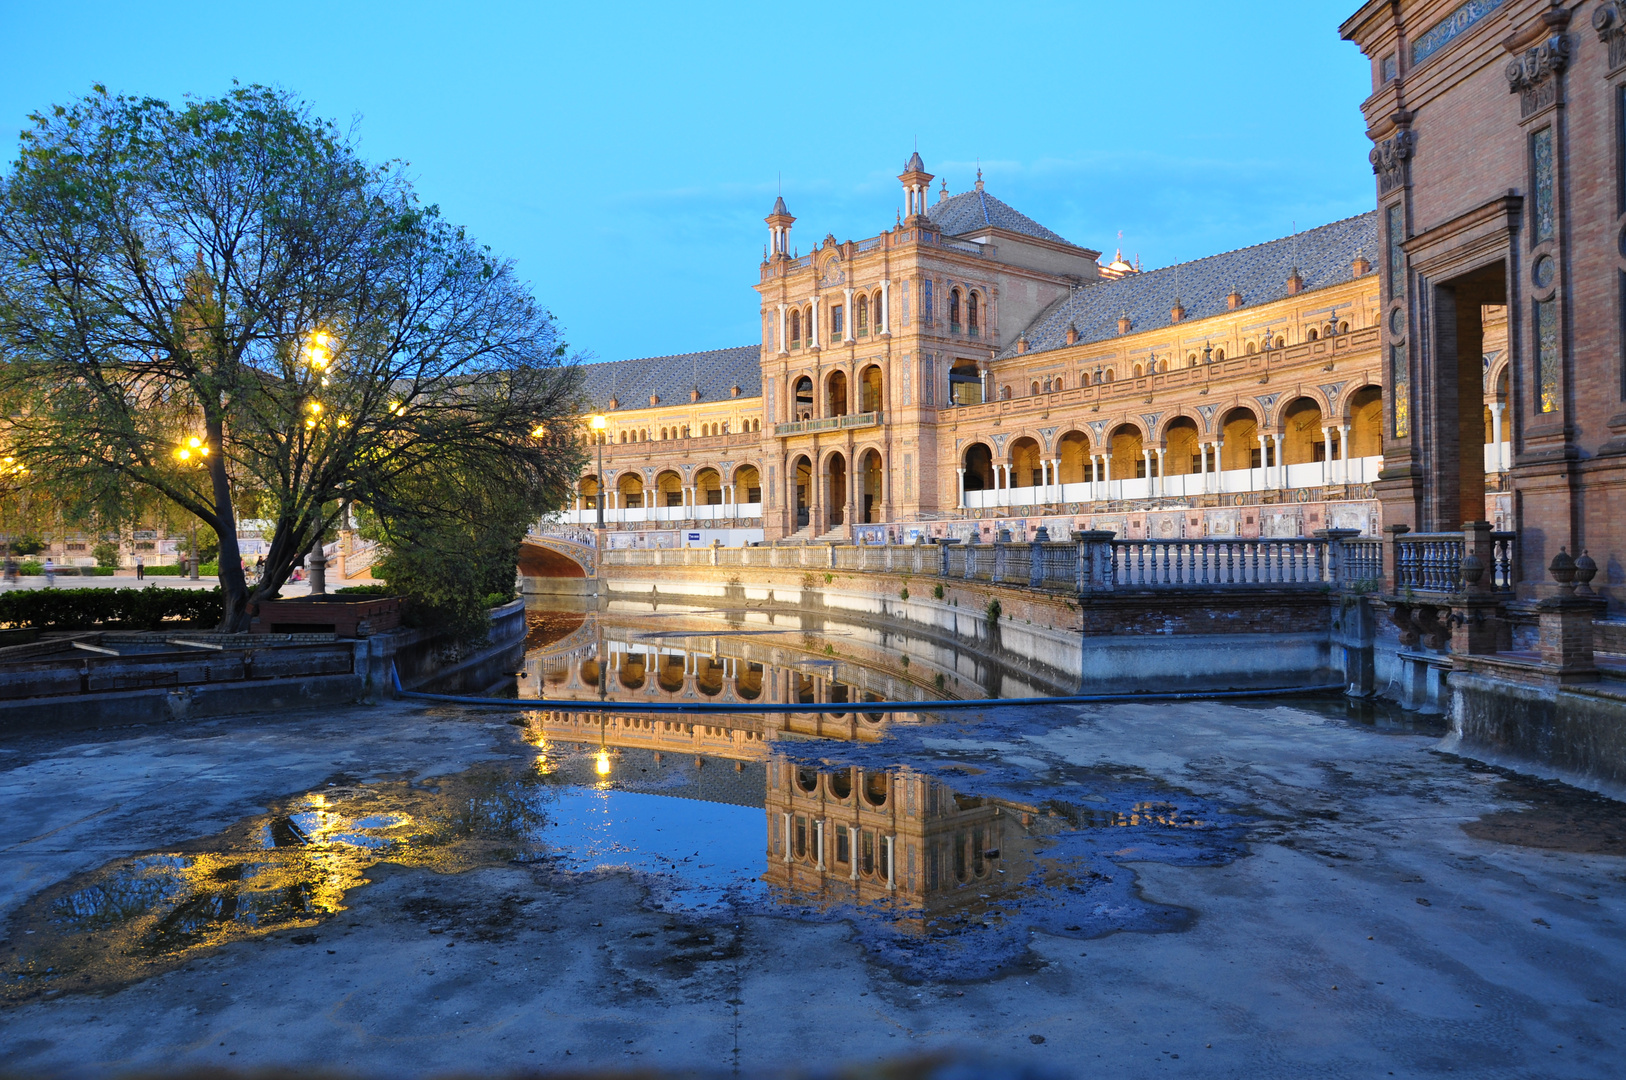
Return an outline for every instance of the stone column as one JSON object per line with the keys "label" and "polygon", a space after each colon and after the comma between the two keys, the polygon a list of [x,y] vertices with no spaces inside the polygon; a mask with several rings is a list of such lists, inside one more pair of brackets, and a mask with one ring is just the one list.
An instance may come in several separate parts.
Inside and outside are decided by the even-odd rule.
{"label": "stone column", "polygon": [[966,509],[965,500],[965,468],[957,468],[957,509],[962,510]]}
{"label": "stone column", "polygon": [[[809,347],[819,348],[822,340],[819,332],[821,316],[819,309],[821,300],[820,296],[814,296],[811,300],[812,315],[809,321],[810,325],[807,331],[809,339]],[[815,379],[814,393],[816,399],[820,393],[817,379]]]}
{"label": "stone column", "polygon": [[1273,435],[1274,447],[1274,457],[1277,481],[1276,488],[1285,489],[1288,485],[1286,469],[1287,468],[1283,455],[1283,445],[1284,435],[1277,433]]}
{"label": "stone column", "polygon": [[1349,424],[1339,425],[1340,436],[1339,455],[1341,463],[1339,471],[1339,482],[1347,485],[1350,481],[1350,469]]}
{"label": "stone column", "polygon": [[1332,475],[1332,467],[1334,458],[1332,445],[1330,437],[1331,427],[1324,424],[1321,429],[1323,434],[1323,455],[1322,484],[1329,484],[1333,482]]}
{"label": "stone column", "polygon": [[1216,439],[1213,443],[1214,465],[1213,474],[1213,492],[1218,493],[1223,492],[1223,437]]}
{"label": "stone column", "polygon": [[1152,450],[1143,446],[1143,453],[1144,470],[1145,476],[1148,480],[1148,485],[1147,490],[1149,495],[1155,494],[1156,488],[1156,482],[1154,478],[1151,460]]}
{"label": "stone column", "polygon": [[792,861],[793,840],[791,814],[782,812],[783,832],[783,842],[784,848],[782,861],[788,863]]}
{"label": "stone column", "polygon": [[1270,473],[1268,461],[1268,436],[1261,431],[1257,435],[1261,455],[1260,477],[1257,487],[1254,486],[1254,478],[1250,469],[1250,488],[1254,490],[1263,490],[1269,487]]}
{"label": "stone column", "polygon": [[891,334],[890,319],[890,295],[889,290],[890,284],[889,280],[883,279],[882,284],[881,331],[886,334]]}
{"label": "stone column", "polygon": [[815,820],[815,833],[817,849],[816,856],[816,868],[822,872],[825,868],[824,856],[825,852],[825,819],[821,818]]}
{"label": "stone column", "polygon": [[1156,449],[1158,465],[1155,486],[1156,493],[1160,496],[1166,495],[1165,468],[1165,448],[1160,447]]}
{"label": "stone column", "polygon": [[844,292],[843,343],[853,343],[855,334],[852,302],[853,298],[853,289],[848,286]]}
{"label": "stone column", "polygon": [[1492,438],[1494,467],[1496,471],[1502,471],[1507,468],[1503,458],[1503,413],[1506,407],[1504,402],[1496,402],[1490,404],[1489,408],[1491,412],[1493,432]]}
{"label": "stone column", "polygon": [[1054,491],[1053,501],[1059,503],[1064,500],[1063,482],[1060,478],[1060,472],[1061,458],[1051,459],[1051,474]]}
{"label": "stone column", "polygon": [[855,827],[849,825],[848,829],[849,837],[849,854],[850,880],[857,882],[859,875],[859,848],[858,843],[859,839],[858,834],[859,830]]}

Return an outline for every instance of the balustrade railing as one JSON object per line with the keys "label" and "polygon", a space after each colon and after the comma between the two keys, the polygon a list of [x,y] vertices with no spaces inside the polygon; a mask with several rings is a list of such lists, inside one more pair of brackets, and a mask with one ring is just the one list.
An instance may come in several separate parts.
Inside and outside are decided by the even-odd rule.
{"label": "balustrade railing", "polygon": [[[789,544],[610,550],[603,553],[604,566],[739,567],[821,569],[980,581],[1070,594],[1114,590],[1374,586],[1384,578],[1384,542],[1335,532],[1313,538],[1259,539],[1122,540],[1105,533],[1078,533],[1074,540],[979,544],[852,545],[848,544]],[[1395,538],[1397,588],[1425,592],[1454,592],[1463,589],[1464,537],[1459,534],[1408,534]],[[1515,533],[1493,533],[1485,574],[1496,591],[1510,591],[1517,558]]]}

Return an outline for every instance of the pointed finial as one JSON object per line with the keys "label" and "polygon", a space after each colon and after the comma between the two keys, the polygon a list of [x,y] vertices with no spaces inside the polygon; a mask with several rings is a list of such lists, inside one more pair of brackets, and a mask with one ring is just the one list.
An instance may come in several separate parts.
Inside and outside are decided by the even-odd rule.
{"label": "pointed finial", "polygon": [[982,192],[984,188],[983,176],[979,159],[979,163],[976,174],[975,189],[978,192]]}

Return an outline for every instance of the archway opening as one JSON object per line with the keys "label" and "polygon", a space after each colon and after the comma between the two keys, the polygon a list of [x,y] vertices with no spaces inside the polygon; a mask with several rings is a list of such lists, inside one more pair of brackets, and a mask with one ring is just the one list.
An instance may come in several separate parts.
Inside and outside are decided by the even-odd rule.
{"label": "archway opening", "polygon": [[810,508],[812,468],[810,460],[805,456],[799,456],[793,466],[795,478],[795,512],[797,529],[810,525]]}
{"label": "archway opening", "polygon": [[881,455],[876,449],[870,449],[862,456],[862,496],[861,517],[862,523],[873,524],[881,521],[881,511],[883,500],[883,481]]}
{"label": "archway opening", "polygon": [[861,411],[867,413],[880,412],[883,408],[883,377],[881,369],[878,365],[872,365],[863,370],[861,386]]}
{"label": "archway opening", "polygon": [[826,502],[828,526],[833,528],[845,524],[845,507],[848,485],[848,470],[846,458],[839,452],[830,455],[826,465]]}
{"label": "archway opening", "polygon": [[1039,444],[1033,438],[1024,436],[1013,441],[1010,450],[1010,463],[1012,470],[1012,486],[1020,488],[1037,487],[1043,485],[1043,468],[1041,461]]}
{"label": "archway opening", "polygon": [[1381,456],[1383,452],[1383,415],[1382,392],[1380,387],[1369,385],[1360,389],[1349,398],[1348,411],[1350,427],[1350,457],[1355,458]]}
{"label": "archway opening", "polygon": [[813,409],[813,384],[810,376],[802,376],[796,381],[794,389],[794,398],[795,410],[792,419],[796,421],[803,421],[812,419]]}
{"label": "archway opening", "polygon": [[733,483],[734,487],[733,498],[737,504],[761,504],[762,497],[760,474],[755,466],[746,465],[736,469]]}
{"label": "archway opening", "polygon": [[1257,418],[1249,408],[1239,407],[1227,412],[1222,423],[1222,434],[1223,446],[1221,452],[1222,467],[1226,470],[1244,470],[1254,467],[1258,452],[1257,436],[1258,430]]}
{"label": "archway opening", "polygon": [[1283,458],[1285,464],[1290,465],[1327,461],[1327,449],[1325,437],[1322,431],[1323,421],[1320,406],[1315,400],[1307,397],[1300,397],[1289,404],[1283,414],[1283,431],[1284,435]]}
{"label": "archway opening", "polygon": [[1143,453],[1144,442],[1140,430],[1133,425],[1125,424],[1115,428],[1110,437],[1111,457],[1111,479],[1118,480],[1144,478],[1146,474],[1146,463]]}
{"label": "archway opening", "polygon": [[993,490],[994,486],[992,451],[985,443],[975,443],[966,449],[963,458],[965,491]]}
{"label": "archway opening", "polygon": [[826,416],[842,416],[847,415],[849,408],[848,380],[845,372],[837,370],[828,376],[826,384],[827,397]]}
{"label": "archway opening", "polygon": [[983,404],[984,398],[982,378],[975,361],[959,360],[953,364],[949,374],[950,392],[950,404],[958,406]]}
{"label": "archway opening", "polygon": [[668,507],[681,507],[683,503],[683,486],[681,477],[674,471],[669,470],[661,472],[657,477],[656,482],[658,505]]}
{"label": "archway opening", "polygon": [[721,476],[715,469],[707,467],[696,473],[695,482],[698,505],[720,505],[724,502]]}
{"label": "archway opening", "polygon": [[625,473],[618,479],[617,484],[618,500],[621,508],[630,509],[638,509],[644,506],[644,488],[641,476],[634,473]]}
{"label": "archway opening", "polygon": [[579,497],[579,509],[583,511],[595,511],[597,507],[597,498],[600,492],[598,476],[590,475],[582,478],[578,485]]}
{"label": "archway opening", "polygon": [[1170,422],[1165,431],[1166,448],[1163,462],[1166,475],[1186,475],[1199,472],[1201,468],[1199,453],[1199,432],[1196,422],[1188,417],[1179,417]]}
{"label": "archway opening", "polygon": [[1076,429],[1063,434],[1058,444],[1058,456],[1060,460],[1060,479],[1063,484],[1085,483],[1093,480],[1093,464],[1090,460],[1090,443],[1086,434]]}

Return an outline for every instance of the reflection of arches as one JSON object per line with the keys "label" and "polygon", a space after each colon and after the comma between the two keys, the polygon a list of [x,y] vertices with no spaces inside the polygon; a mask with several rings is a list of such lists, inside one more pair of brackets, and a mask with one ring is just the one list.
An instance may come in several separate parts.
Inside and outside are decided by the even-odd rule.
{"label": "reflection of arches", "polygon": [[1086,482],[1094,477],[1090,474],[1093,469],[1093,465],[1090,460],[1090,445],[1088,437],[1082,431],[1072,430],[1063,435],[1058,444],[1058,456],[1060,460],[1060,482],[1066,484]]}
{"label": "reflection of arches", "polygon": [[761,696],[764,676],[763,664],[750,662],[736,667],[735,686],[735,693],[741,700],[752,701]]}
{"label": "reflection of arches", "polygon": [[679,507],[683,505],[683,486],[681,478],[677,472],[670,470],[665,470],[656,477],[657,505],[671,507]]}
{"label": "reflection of arches", "polygon": [[1199,458],[1199,432],[1196,422],[1190,417],[1181,416],[1170,421],[1163,430],[1166,449],[1163,462],[1165,475],[1184,475],[1200,471],[1201,465]]}
{"label": "reflection of arches", "polygon": [[864,453],[861,459],[861,476],[862,490],[859,510],[862,523],[869,524],[879,522],[883,503],[883,485],[881,456],[877,450],[871,449]]}
{"label": "reflection of arches", "polygon": [[883,406],[883,376],[879,365],[871,365],[862,372],[860,387],[861,396],[860,411],[867,413],[882,411]]}
{"label": "reflection of arches", "polygon": [[618,501],[621,508],[640,508],[644,505],[643,500],[644,490],[642,477],[638,474],[629,472],[621,475],[617,482]]}
{"label": "reflection of arches", "polygon": [[845,372],[838,370],[831,373],[826,380],[826,416],[840,416],[847,415],[849,407],[848,382]]}
{"label": "reflection of arches", "polygon": [[760,474],[755,466],[743,465],[735,470],[733,481],[733,502],[738,503],[760,503],[762,498]]}
{"label": "reflection of arches", "polygon": [[598,660],[590,659],[582,662],[580,666],[580,679],[583,685],[597,688],[599,682],[600,670]]}
{"label": "reflection of arches", "polygon": [[818,782],[818,774],[815,770],[805,767],[798,767],[795,776],[796,787],[804,793],[811,794],[817,790]]}
{"label": "reflection of arches", "polygon": [[696,687],[703,694],[709,697],[716,696],[722,692],[724,670],[721,662],[709,657],[698,658],[695,680]]}
{"label": "reflection of arches", "polygon": [[644,654],[635,654],[630,653],[622,655],[622,661],[620,667],[619,681],[624,688],[631,690],[641,689],[644,685],[646,672],[646,659]]}
{"label": "reflection of arches", "polygon": [[1038,442],[1032,438],[1024,436],[1013,441],[1010,450],[1010,463],[1012,467],[1012,487],[1042,486],[1043,476]]}
{"label": "reflection of arches", "polygon": [[678,653],[670,653],[665,655],[664,659],[657,658],[657,681],[660,689],[669,693],[678,693],[683,690],[685,678],[685,657]]}
{"label": "reflection of arches", "polygon": [[839,801],[845,801],[852,795],[852,775],[850,770],[842,769],[831,773],[827,778],[827,786],[832,797]]}
{"label": "reflection of arches", "polygon": [[1374,457],[1383,454],[1382,435],[1382,390],[1378,387],[1369,385],[1357,390],[1348,400],[1347,410],[1351,429],[1350,440],[1350,457]]}
{"label": "reflection of arches", "polygon": [[889,792],[889,775],[884,772],[865,771],[862,775],[862,789],[864,801],[873,807],[881,807],[886,804]]}
{"label": "reflection of arches", "polygon": [[1301,464],[1325,460],[1325,441],[1321,431],[1322,423],[1322,413],[1319,403],[1308,397],[1300,397],[1291,402],[1283,412],[1281,425],[1284,436],[1282,457],[1286,465]]}
{"label": "reflection of arches", "polygon": [[1109,443],[1111,456],[1110,479],[1132,479],[1144,476],[1146,463],[1143,456],[1144,438],[1139,428],[1131,424],[1122,424],[1111,433]]}
{"label": "reflection of arches", "polygon": [[1238,407],[1227,412],[1222,422],[1222,468],[1226,470],[1239,470],[1253,467],[1253,455],[1257,448],[1257,419],[1250,408]]}
{"label": "reflection of arches", "polygon": [[984,443],[977,442],[966,448],[963,459],[965,490],[970,491],[991,490],[995,487],[991,449]]}

